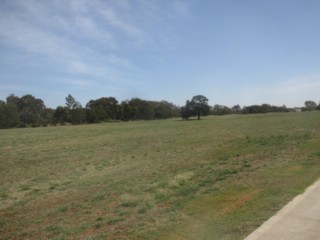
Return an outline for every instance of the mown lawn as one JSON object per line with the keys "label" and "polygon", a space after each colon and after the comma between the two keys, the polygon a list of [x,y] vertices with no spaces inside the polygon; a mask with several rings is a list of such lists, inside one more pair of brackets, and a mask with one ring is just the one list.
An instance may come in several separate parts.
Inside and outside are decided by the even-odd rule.
{"label": "mown lawn", "polygon": [[90,125],[4,130],[0,130],[0,239],[220,239],[242,239],[296,195],[300,193],[309,185],[320,177],[320,112],[251,115],[235,115],[219,117],[207,117],[200,121],[194,120],[187,121],[175,120],[124,122]]}

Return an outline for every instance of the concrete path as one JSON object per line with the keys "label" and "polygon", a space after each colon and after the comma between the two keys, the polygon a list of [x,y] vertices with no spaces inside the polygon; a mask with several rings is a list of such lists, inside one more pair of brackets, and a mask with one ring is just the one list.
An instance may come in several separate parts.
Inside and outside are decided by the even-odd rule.
{"label": "concrete path", "polygon": [[319,180],[305,190],[305,192],[295,198],[261,226],[248,236],[244,240],[312,240],[320,240],[320,180]]}

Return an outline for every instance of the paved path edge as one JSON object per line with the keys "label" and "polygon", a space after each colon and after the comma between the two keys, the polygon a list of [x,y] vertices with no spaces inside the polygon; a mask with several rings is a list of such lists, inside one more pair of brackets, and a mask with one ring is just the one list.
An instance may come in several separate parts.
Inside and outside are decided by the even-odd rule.
{"label": "paved path edge", "polygon": [[273,226],[278,223],[279,220],[285,215],[291,211],[304,199],[314,192],[316,188],[320,188],[320,179],[316,181],[311,185],[307,188],[306,188],[304,192],[298,195],[286,205],[281,209],[273,216],[270,218],[254,231],[243,240],[258,240],[263,234],[272,229]]}

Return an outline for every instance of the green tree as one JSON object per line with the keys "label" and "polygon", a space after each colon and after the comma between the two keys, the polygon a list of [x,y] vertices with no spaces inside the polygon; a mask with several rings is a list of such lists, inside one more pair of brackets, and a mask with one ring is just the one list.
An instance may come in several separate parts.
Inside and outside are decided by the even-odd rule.
{"label": "green tree", "polygon": [[216,104],[212,109],[212,114],[215,115],[224,115],[231,114],[232,112],[232,111],[229,107],[221,105]]}
{"label": "green tree", "polygon": [[68,111],[67,107],[58,106],[55,111],[54,116],[54,123],[58,123],[62,125],[64,125],[67,119],[67,111]]}
{"label": "green tree", "polygon": [[74,124],[79,124],[84,122],[85,110],[81,110],[82,108],[81,104],[70,94],[65,98],[66,102],[66,112],[65,121]]}
{"label": "green tree", "polygon": [[208,115],[210,108],[208,104],[208,100],[205,96],[201,95],[197,95],[192,98],[191,103],[198,118],[199,121],[200,119],[201,118],[199,117]]}
{"label": "green tree", "polygon": [[117,100],[113,97],[105,97],[95,100],[91,100],[86,104],[88,120],[90,122],[97,122],[106,121],[111,119],[114,120],[119,118],[119,105]]}
{"label": "green tree", "polygon": [[1,102],[0,107],[0,128],[5,129],[5,128],[9,128],[18,127],[19,125],[19,119],[17,106],[13,104],[6,104],[3,102]]}
{"label": "green tree", "polygon": [[316,109],[317,105],[314,101],[308,100],[309,101],[305,101],[305,106],[304,110],[307,111],[311,111]]}
{"label": "green tree", "polygon": [[231,108],[231,109],[233,113],[237,113],[241,112],[241,108],[239,104],[235,105]]}
{"label": "green tree", "polygon": [[81,124],[86,122],[86,109],[82,108],[76,108],[72,110],[71,111],[71,123],[74,124]]}
{"label": "green tree", "polygon": [[70,93],[65,99],[66,101],[66,105],[68,109],[68,110],[72,111],[71,110],[75,109],[82,108],[81,104],[77,101],[75,99]]}
{"label": "green tree", "polygon": [[44,118],[44,114],[45,106],[43,102],[43,100],[35,98],[35,97],[29,94],[25,95],[19,99],[18,106],[18,108],[20,120],[22,122],[23,126],[31,126],[36,127],[42,125]]}
{"label": "green tree", "polygon": [[9,104],[14,105],[18,107],[18,103],[19,105],[20,98],[14,95],[15,94],[11,94],[6,98],[7,104]]}
{"label": "green tree", "polygon": [[162,101],[160,102],[154,102],[154,118],[157,119],[165,119],[169,118],[178,117],[179,115],[179,108],[173,104],[166,101]]}
{"label": "green tree", "polygon": [[187,100],[185,106],[183,107],[181,107],[181,111],[180,112],[182,119],[188,120],[190,117],[195,115],[195,110],[194,112],[193,107],[191,101]]}
{"label": "green tree", "polygon": [[210,108],[208,104],[208,100],[205,96],[201,95],[196,95],[190,100],[192,101],[187,101],[185,106],[181,108],[181,114],[183,119],[187,119],[192,116],[197,116],[198,120],[200,120],[201,116],[204,116],[209,114]]}
{"label": "green tree", "polygon": [[130,120],[150,120],[154,119],[157,113],[156,111],[158,107],[158,114],[162,114],[159,106],[159,103],[154,101],[149,101],[143,100],[139,98],[133,98],[130,100],[128,100],[121,102],[119,112],[120,119],[127,121]]}
{"label": "green tree", "polygon": [[47,126],[53,124],[54,124],[54,118],[55,110],[50,108],[45,108],[43,118],[43,126]]}

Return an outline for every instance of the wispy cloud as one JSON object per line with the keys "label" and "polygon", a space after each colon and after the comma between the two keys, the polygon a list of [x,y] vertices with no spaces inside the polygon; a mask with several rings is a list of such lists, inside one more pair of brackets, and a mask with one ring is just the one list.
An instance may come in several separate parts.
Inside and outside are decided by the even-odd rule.
{"label": "wispy cloud", "polygon": [[[47,71],[46,75],[54,74],[56,78],[52,77],[46,77],[48,82],[64,83],[79,88],[91,87],[105,85],[114,89],[125,86],[131,87],[144,81],[144,72],[139,61],[135,62],[140,52],[159,51],[158,49],[171,49],[176,42],[176,33],[170,29],[170,18],[177,15],[183,15],[189,11],[185,2],[177,0],[172,2],[137,0],[134,4],[127,0],[108,1],[96,0],[71,0],[67,1],[61,0],[44,1],[36,0],[20,0],[14,1],[4,0],[4,4],[0,8],[0,49],[14,49],[23,58],[8,56],[12,53],[8,50],[0,58],[4,62],[8,62],[5,58],[15,59],[16,68],[25,69],[36,78],[38,71]],[[45,80],[37,81],[44,84]],[[26,82],[21,79],[19,83]]]}

